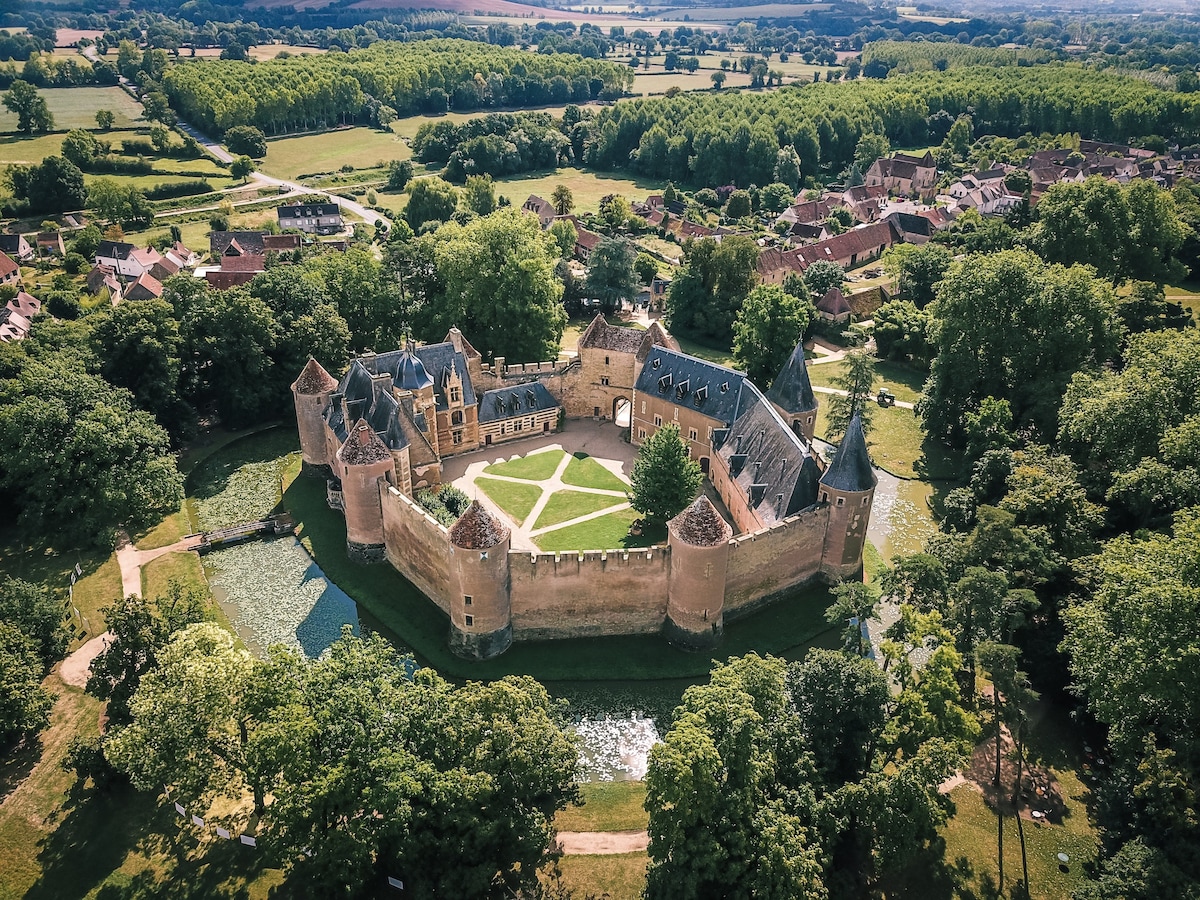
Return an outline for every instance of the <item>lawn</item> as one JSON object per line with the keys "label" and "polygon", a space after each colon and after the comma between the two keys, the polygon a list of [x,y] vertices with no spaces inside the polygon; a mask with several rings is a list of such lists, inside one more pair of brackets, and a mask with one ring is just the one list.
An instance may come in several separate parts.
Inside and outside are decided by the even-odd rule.
{"label": "lawn", "polygon": [[539,529],[550,527],[570,520],[606,509],[626,502],[625,498],[577,491],[559,490],[552,495],[536,521],[534,528]]}
{"label": "lawn", "polygon": [[[714,86],[711,78],[712,70],[699,69],[694,73],[679,71],[670,72],[652,67],[650,71],[640,70],[635,77],[631,93],[638,95],[664,94],[670,87],[677,87],[684,91],[712,90]],[[724,89],[741,88],[749,87],[751,79],[748,73],[727,71]]]}
{"label": "lawn", "polygon": [[629,484],[595,460],[584,454],[576,454],[569,462],[562,476],[562,480],[565,484],[602,490],[623,491],[629,490]]}
{"label": "lawn", "polygon": [[240,845],[213,841],[198,842],[192,829],[182,827],[172,808],[155,795],[120,786],[101,793],[77,783],[73,772],[64,771],[61,764],[73,737],[97,735],[101,702],[63,683],[53,674],[45,684],[57,697],[49,728],[41,734],[41,746],[8,757],[0,770],[0,781],[7,796],[0,812],[0,900],[54,900],[58,898],[158,896],[169,881],[171,896],[192,900],[221,896],[239,896],[251,900],[266,900],[271,889],[283,881],[281,872],[264,867],[263,857]]}
{"label": "lawn", "polygon": [[[54,120],[55,129],[61,131],[77,128],[96,129],[95,115],[98,110],[107,109],[114,113],[114,127],[119,128],[131,127],[141,116],[143,111],[140,104],[118,87],[74,87],[70,88],[42,88],[38,92],[46,101]],[[0,132],[16,132],[17,116],[4,108],[0,108]]]}
{"label": "lawn", "polygon": [[488,475],[496,475],[532,481],[540,481],[550,478],[554,474],[566,453],[559,449],[551,449],[502,462],[488,465],[483,472]]}
{"label": "lawn", "polygon": [[268,153],[260,168],[267,174],[288,180],[297,180],[309,175],[322,174],[337,171],[342,165],[349,165],[359,169],[380,167],[390,160],[403,160],[411,157],[410,148],[395,135],[364,127],[355,127],[319,133],[273,139],[268,141]]}
{"label": "lawn", "polygon": [[645,885],[648,857],[645,852],[625,854],[565,856],[560,863],[563,885],[580,897],[603,897],[609,900],[640,900]]}
{"label": "lawn", "polygon": [[548,552],[582,550],[610,550],[614,549],[644,547],[655,543],[654,536],[645,534],[635,537],[629,533],[630,525],[641,516],[631,509],[623,509],[588,521],[540,535],[533,540],[541,550]]}
{"label": "lawn", "polygon": [[648,822],[648,814],[643,806],[646,795],[646,786],[642,781],[588,782],[581,785],[581,795],[585,805],[569,807],[555,816],[555,828],[560,831],[633,831],[646,829]]}
{"label": "lawn", "polygon": [[543,494],[542,488],[532,484],[523,484],[497,479],[478,477],[474,483],[479,488],[511,518],[520,526]]}
{"label": "lawn", "polygon": [[208,595],[208,586],[198,554],[191,552],[171,552],[163,555],[142,567],[142,596],[148,598],[167,595],[170,583],[175,581],[204,595]]}
{"label": "lawn", "polygon": [[695,342],[689,339],[673,335],[680,344],[680,348],[683,352],[707,361],[730,368],[736,368],[731,348],[717,348]]}
{"label": "lawn", "polygon": [[156,525],[132,536],[135,546],[142,550],[155,549],[172,545],[191,532],[187,511],[182,505],[179,511],[169,515]]}
{"label": "lawn", "polygon": [[2,134],[0,138],[0,164],[29,164],[40,163],[45,157],[57,155],[61,150],[63,134],[50,134],[31,136],[12,134]]}
{"label": "lawn", "polygon": [[[961,458],[928,445],[920,426],[920,420],[913,410],[898,407],[882,408],[873,406],[871,423],[867,432],[868,451],[875,465],[899,477],[912,479],[951,480],[958,478]],[[818,394],[819,406],[816,425],[816,436],[825,438],[829,432],[827,411],[829,394]]]}
{"label": "lawn", "polygon": [[[928,373],[918,368],[887,360],[876,360],[875,369],[877,377],[875,388],[885,387],[894,393],[898,401],[916,403],[920,398]],[[832,387],[834,377],[845,374],[846,364],[844,360],[835,362],[817,364],[808,366],[810,381],[814,386]]]}
{"label": "lawn", "polygon": [[565,184],[571,191],[575,205],[573,213],[598,212],[600,200],[610,194],[624,195],[630,201],[643,199],[649,194],[662,192],[665,182],[636,178],[628,178],[565,167],[548,172],[529,173],[505,177],[496,181],[497,194],[506,196],[518,207],[531,193],[548,199],[558,184]]}

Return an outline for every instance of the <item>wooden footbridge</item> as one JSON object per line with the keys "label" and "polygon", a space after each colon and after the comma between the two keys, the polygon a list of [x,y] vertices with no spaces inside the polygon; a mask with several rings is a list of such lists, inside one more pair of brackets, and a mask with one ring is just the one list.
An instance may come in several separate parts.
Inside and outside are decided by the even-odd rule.
{"label": "wooden footbridge", "polygon": [[296,524],[290,515],[281,514],[253,522],[188,536],[188,549],[193,549],[201,553],[214,549],[261,537],[276,536],[293,533]]}

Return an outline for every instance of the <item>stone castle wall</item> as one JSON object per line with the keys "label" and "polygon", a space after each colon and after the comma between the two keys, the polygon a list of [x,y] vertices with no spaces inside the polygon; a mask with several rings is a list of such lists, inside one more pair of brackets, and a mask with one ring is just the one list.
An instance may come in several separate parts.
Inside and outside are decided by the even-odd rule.
{"label": "stone castle wall", "polygon": [[542,639],[658,632],[661,628],[666,612],[670,549],[662,546],[638,550],[619,550],[553,553],[531,553],[527,551],[510,551],[508,561],[511,578],[511,593],[514,639]]}
{"label": "stone castle wall", "polygon": [[817,506],[760,531],[739,535],[731,539],[725,589],[725,615],[727,619],[736,619],[779,597],[782,593],[815,578],[821,571],[825,535],[829,520],[829,507]]}
{"label": "stone castle wall", "polygon": [[386,556],[389,563],[449,616],[453,589],[448,530],[431,517],[417,504],[392,486],[381,483],[380,492],[382,505]]}

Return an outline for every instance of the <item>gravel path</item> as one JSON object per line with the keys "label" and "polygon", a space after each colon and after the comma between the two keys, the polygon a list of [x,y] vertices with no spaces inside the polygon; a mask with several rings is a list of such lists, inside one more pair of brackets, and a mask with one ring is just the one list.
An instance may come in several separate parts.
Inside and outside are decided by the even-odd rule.
{"label": "gravel path", "polygon": [[599,855],[620,854],[644,851],[648,848],[648,833],[644,831],[620,831],[616,832],[558,832],[557,839],[565,855]]}

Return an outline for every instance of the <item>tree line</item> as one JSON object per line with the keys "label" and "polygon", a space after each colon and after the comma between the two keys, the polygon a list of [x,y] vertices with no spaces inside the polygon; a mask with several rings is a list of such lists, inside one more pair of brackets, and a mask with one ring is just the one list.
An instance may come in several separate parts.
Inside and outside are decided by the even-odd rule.
{"label": "tree line", "polygon": [[218,60],[172,64],[162,76],[162,87],[177,113],[202,128],[220,132],[239,125],[254,125],[267,132],[274,133],[355,121],[370,98],[376,99],[401,115],[502,106],[536,105],[551,102],[551,82],[560,77],[567,81],[573,98],[577,93],[589,99],[621,96],[633,78],[625,66],[563,54],[541,55],[458,40],[437,40],[412,44],[380,43],[348,53],[278,59],[260,63]]}
{"label": "tree line", "polygon": [[584,162],[601,170],[628,168],[648,176],[709,186],[772,183],[777,152],[790,146],[798,154],[805,177],[846,169],[853,161],[857,142],[866,134],[882,134],[897,146],[922,145],[930,138],[932,119],[944,112],[951,122],[969,112],[978,132],[1015,137],[1024,134],[1079,132],[1101,139],[1125,140],[1142,135],[1170,135],[1186,139],[1200,132],[1200,104],[1195,95],[1165,91],[1141,79],[1093,71],[1071,64],[1019,69],[1015,67],[975,67],[894,77],[786,88],[767,94],[690,92],[671,97],[630,100],[600,111],[589,124]]}

